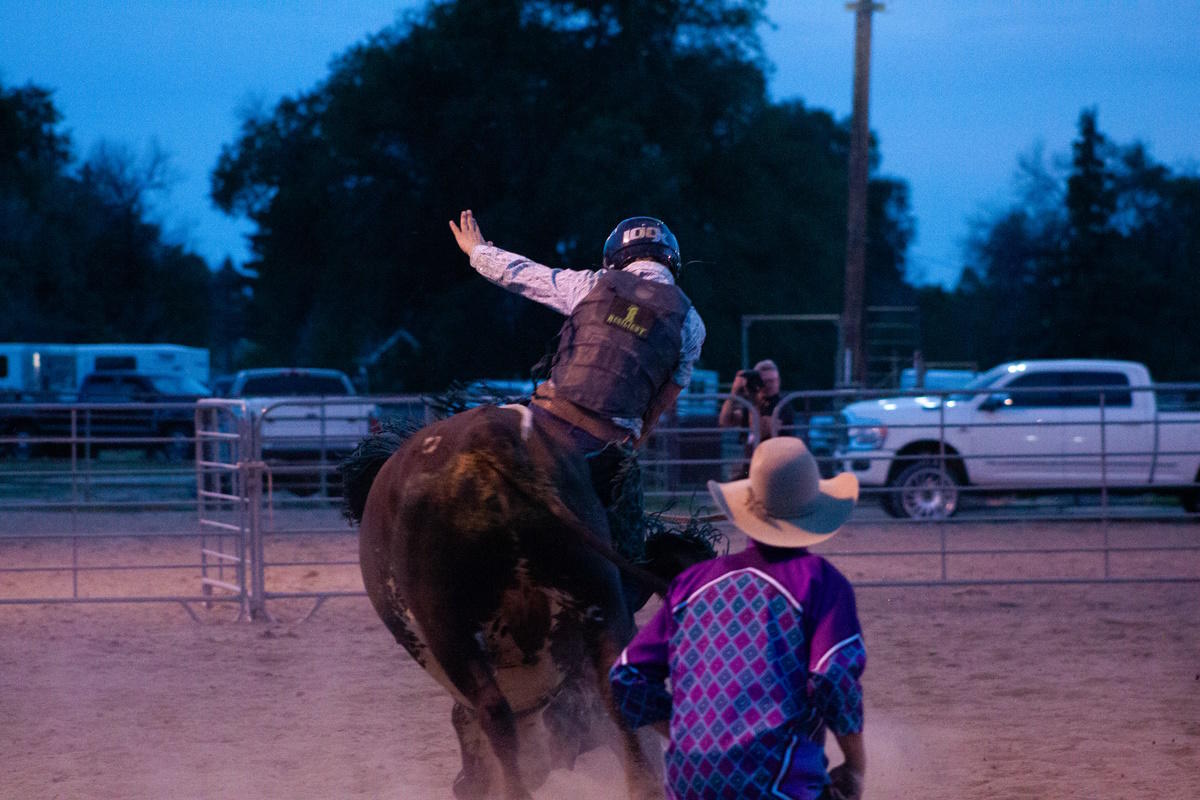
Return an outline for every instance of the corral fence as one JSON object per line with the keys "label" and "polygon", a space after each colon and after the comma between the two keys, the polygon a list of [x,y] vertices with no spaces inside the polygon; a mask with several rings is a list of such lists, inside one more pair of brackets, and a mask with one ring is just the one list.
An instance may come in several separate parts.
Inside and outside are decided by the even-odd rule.
{"label": "corral fence", "polygon": [[[318,433],[344,417],[350,401],[328,397],[316,403],[323,421],[304,459],[263,457],[263,419],[289,412],[287,400],[253,414],[238,400],[205,399],[189,407],[194,419],[184,458],[178,454],[179,437],[145,433],[100,437],[80,422],[97,408],[55,406],[73,416],[76,425],[50,435],[0,430],[0,604],[177,602],[196,617],[200,609],[223,608],[244,619],[312,613],[330,598],[362,596],[355,532],[341,516],[337,466],[346,446]],[[860,585],[1200,581],[1200,529],[1194,514],[1178,502],[1193,485],[1116,482],[1105,464],[1154,457],[1154,453],[1111,449],[1111,437],[1099,439],[1100,479],[1090,484],[1011,481],[1002,485],[943,485],[937,473],[926,488],[932,494],[949,487],[960,493],[957,514],[933,520],[893,517],[882,509],[891,487],[864,487],[859,507],[843,534],[822,549]],[[649,508],[673,515],[710,512],[705,483],[743,476],[756,436],[716,425],[717,411],[726,394],[685,395],[648,441],[640,457]],[[859,457],[846,449],[854,426],[840,410],[863,393],[793,392],[785,394],[768,424],[776,434],[804,437],[828,474]],[[436,416],[436,409],[419,396],[370,397],[380,416],[418,427]],[[1191,420],[1184,414],[1155,422],[1156,452],[1183,458],[1194,454],[1195,443],[1179,444]],[[921,457],[950,475],[953,456],[944,448]],[[945,408],[928,412],[947,442]],[[747,408],[751,431],[759,429],[757,411],[740,398],[732,399]],[[961,458],[1002,460],[1003,453],[976,453]],[[943,405],[949,395],[908,393]],[[1166,387],[1185,394],[1198,387]],[[132,403],[124,412],[148,411]]]}

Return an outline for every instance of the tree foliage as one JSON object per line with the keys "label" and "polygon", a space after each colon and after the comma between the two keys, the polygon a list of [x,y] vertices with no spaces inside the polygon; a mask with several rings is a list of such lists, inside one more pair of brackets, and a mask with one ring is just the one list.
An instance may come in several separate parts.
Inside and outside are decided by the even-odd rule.
{"label": "tree foliage", "polygon": [[[553,266],[597,268],[603,239],[619,219],[636,214],[660,215],[677,234],[687,263],[681,282],[709,325],[703,364],[728,372],[738,364],[742,313],[827,313],[840,310],[845,237],[847,126],[798,102],[771,103],[766,94],[766,64],[756,30],[763,22],[763,0],[462,0],[435,3],[341,55],[320,86],[245,120],[235,143],[224,147],[213,174],[212,195],[222,209],[254,220],[254,328],[259,360],[347,367],[403,327],[421,346],[392,354],[390,375],[375,376],[374,387],[427,389],[460,377],[524,375],[560,322],[553,313],[489,285],[472,271],[448,234],[447,221],[471,207],[496,244]],[[873,187],[871,283],[887,294],[902,291],[903,253],[912,229],[904,184],[883,181]],[[800,361],[810,355],[799,337],[777,343]]]}
{"label": "tree foliage", "polygon": [[143,166],[119,146],[102,145],[77,169],[72,168],[73,153],[69,137],[58,129],[61,119],[48,90],[32,85],[10,89],[0,85],[0,340],[37,341],[167,341],[199,345],[206,344],[209,276],[205,262],[176,245],[164,243],[159,226],[147,219],[146,194],[160,186],[166,159],[154,152]]}
{"label": "tree foliage", "polygon": [[954,293],[928,288],[921,293],[927,357],[938,360],[974,360],[984,366],[1010,359],[1041,357],[1110,357],[1145,361],[1159,380],[1195,380],[1200,354],[1200,320],[1193,310],[1200,287],[1200,180],[1194,175],[1177,175],[1151,160],[1142,144],[1116,146],[1101,132],[1094,108],[1082,111],[1068,167],[1055,173],[1037,158],[1021,163],[1024,192],[1014,205],[976,223],[968,251],[970,267]]}

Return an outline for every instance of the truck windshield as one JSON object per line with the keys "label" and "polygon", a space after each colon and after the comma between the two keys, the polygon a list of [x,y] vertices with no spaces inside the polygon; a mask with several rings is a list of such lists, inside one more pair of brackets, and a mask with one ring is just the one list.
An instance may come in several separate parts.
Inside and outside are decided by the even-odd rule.
{"label": "truck windshield", "polygon": [[963,386],[963,391],[949,395],[947,399],[961,402],[970,400],[978,396],[986,389],[992,386],[1004,376],[1010,373],[1006,364],[995,367],[980,375]]}
{"label": "truck windshield", "polygon": [[289,374],[253,377],[247,378],[244,382],[239,393],[243,397],[323,396],[343,396],[351,393],[338,377],[306,374]]}
{"label": "truck windshield", "polygon": [[202,383],[192,378],[184,376],[151,376],[150,380],[157,391],[165,395],[191,395],[206,396],[211,394],[210,389]]}

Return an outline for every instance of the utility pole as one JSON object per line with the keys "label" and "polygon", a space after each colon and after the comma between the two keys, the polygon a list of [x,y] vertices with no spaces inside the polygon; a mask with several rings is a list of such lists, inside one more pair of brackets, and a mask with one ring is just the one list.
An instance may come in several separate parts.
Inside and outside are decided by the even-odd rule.
{"label": "utility pole", "polygon": [[865,271],[869,150],[869,89],[871,18],[874,11],[883,10],[884,6],[871,0],[858,0],[846,3],[846,9],[856,12],[856,23],[852,118],[849,167],[847,242],[845,269],[844,306],[842,317],[844,347],[842,383],[863,386],[866,382],[866,352],[864,339]]}

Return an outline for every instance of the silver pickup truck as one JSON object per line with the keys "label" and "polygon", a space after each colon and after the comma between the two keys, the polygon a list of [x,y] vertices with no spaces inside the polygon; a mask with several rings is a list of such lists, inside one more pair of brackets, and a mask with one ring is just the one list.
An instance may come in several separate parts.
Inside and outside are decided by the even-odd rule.
{"label": "silver pickup truck", "polygon": [[251,420],[255,453],[270,465],[285,462],[281,475],[288,474],[287,464],[300,465],[303,469],[291,470],[307,474],[312,466],[322,475],[330,474],[337,463],[377,426],[380,412],[375,404],[358,396],[348,376],[338,370],[310,368],[260,368],[243,370],[235,374],[225,395],[243,400]]}

